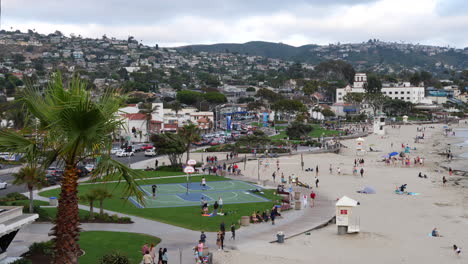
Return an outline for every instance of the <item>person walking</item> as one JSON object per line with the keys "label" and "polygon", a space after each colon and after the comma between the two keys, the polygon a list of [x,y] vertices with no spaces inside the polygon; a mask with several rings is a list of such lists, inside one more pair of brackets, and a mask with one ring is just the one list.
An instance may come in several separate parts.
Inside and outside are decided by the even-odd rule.
{"label": "person walking", "polygon": [[234,240],[235,240],[235,227],[234,223],[232,223],[230,229],[231,227],[231,239]]}
{"label": "person walking", "polygon": [[307,198],[308,198],[306,194],[304,194],[303,197],[303,207],[306,208],[307,206]]}
{"label": "person walking", "polygon": [[363,167],[362,169],[361,167],[360,172],[361,177],[363,177],[364,171]]}
{"label": "person walking", "polygon": [[332,168],[332,164],[330,164],[329,169],[329,173],[332,174],[333,169]]}
{"label": "person walking", "polygon": [[341,175],[341,171],[340,167],[337,167],[337,171],[338,175]]}
{"label": "person walking", "polygon": [[206,181],[205,177],[202,177],[201,184],[203,190],[206,189]]}
{"label": "person walking", "polygon": [[157,264],[162,264],[162,260],[163,250],[162,248],[159,248],[158,255],[158,260]]}
{"label": "person walking", "polygon": [[150,253],[150,255],[153,260],[154,263],[156,259],[156,249],[154,243],[151,243],[149,251]]}
{"label": "person walking", "polygon": [[204,231],[201,231],[200,240],[198,240],[203,242],[201,243],[205,243],[206,241],[206,233],[205,235]]}
{"label": "person walking", "polygon": [[225,226],[224,221],[220,223],[220,230],[223,234],[224,236],[225,232]]}
{"label": "person walking", "polygon": [[153,264],[153,258],[151,256],[149,251],[147,250],[143,256],[143,264]]}
{"label": "person walking", "polygon": [[221,197],[219,195],[218,200],[218,205],[221,213],[223,210],[223,201]]}
{"label": "person walking", "polygon": [[318,176],[319,172],[318,164],[317,166],[316,164],[316,170],[315,168],[316,173],[316,176]]}
{"label": "person walking", "polygon": [[157,185],[155,184],[153,184],[152,187],[152,194],[153,198],[156,198]]}
{"label": "person walking", "polygon": [[316,189],[317,187],[318,189],[319,179],[316,175],[315,180]]}
{"label": "person walking", "polygon": [[272,174],[273,182],[275,182],[276,172],[273,172]]}
{"label": "person walking", "polygon": [[445,176],[444,175],[442,179],[443,185],[444,186],[446,186],[447,180]]}
{"label": "person walking", "polygon": [[162,260],[162,264],[166,264],[168,263],[168,259],[167,248],[165,248],[163,249]]}
{"label": "person walking", "polygon": [[313,207],[315,202],[316,195],[315,192],[312,191],[310,195],[311,201],[311,207]]}
{"label": "person walking", "polygon": [[155,169],[159,168],[158,167],[159,162],[156,158],[155,163]]}

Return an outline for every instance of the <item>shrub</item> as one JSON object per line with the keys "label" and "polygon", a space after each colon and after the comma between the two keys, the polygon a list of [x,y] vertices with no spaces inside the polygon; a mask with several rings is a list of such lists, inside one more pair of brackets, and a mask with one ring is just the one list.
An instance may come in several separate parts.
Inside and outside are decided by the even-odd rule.
{"label": "shrub", "polygon": [[117,251],[113,251],[115,252],[108,253],[103,256],[99,261],[98,263],[101,264],[130,264],[130,262],[129,258],[125,255]]}
{"label": "shrub", "polygon": [[32,254],[40,254],[48,256],[52,256],[54,251],[53,249],[54,245],[54,243],[51,239],[50,241],[42,242],[37,242],[32,244],[29,248],[29,253]]}
{"label": "shrub", "polygon": [[16,260],[12,262],[9,263],[11,264],[32,264],[32,262],[31,261],[27,259],[22,258],[17,260]]}
{"label": "shrub", "polygon": [[24,195],[17,192],[13,192],[6,195],[6,197],[1,199],[1,201],[11,201],[24,200],[28,200],[28,197]]}
{"label": "shrub", "polygon": [[164,165],[166,166],[157,166],[159,167],[155,170],[157,171],[164,171],[177,172],[181,172],[182,170],[182,166],[180,165],[174,166],[170,166]]}

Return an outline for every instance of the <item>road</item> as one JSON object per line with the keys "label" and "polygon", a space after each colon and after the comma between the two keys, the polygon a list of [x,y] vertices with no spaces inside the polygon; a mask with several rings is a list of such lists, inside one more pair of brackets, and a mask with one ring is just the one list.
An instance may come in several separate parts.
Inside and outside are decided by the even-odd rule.
{"label": "road", "polygon": [[[14,179],[13,175],[18,169],[19,171],[20,166],[6,166],[4,169],[0,170],[0,180],[8,183],[7,189],[0,190],[0,197],[3,197],[10,193],[16,192],[23,193],[28,191],[25,185],[13,185],[12,183]],[[143,152],[137,152],[134,156],[129,158],[127,157],[114,157],[116,160],[128,165],[148,159],[152,157],[145,157]]]}

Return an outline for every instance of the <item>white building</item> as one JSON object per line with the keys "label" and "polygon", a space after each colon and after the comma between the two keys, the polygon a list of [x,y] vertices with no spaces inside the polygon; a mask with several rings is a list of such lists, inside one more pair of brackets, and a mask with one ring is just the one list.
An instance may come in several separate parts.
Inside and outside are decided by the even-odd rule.
{"label": "white building", "polygon": [[[407,82],[403,83],[393,87],[383,87],[381,90],[382,94],[393,99],[398,99],[416,104],[422,102],[425,96],[425,87],[416,87]],[[367,77],[365,73],[356,73],[354,81],[353,86],[348,85],[344,88],[340,88],[336,90],[336,103],[344,103],[344,96],[348,93],[364,93],[366,92],[364,88],[365,84],[367,81]]]}

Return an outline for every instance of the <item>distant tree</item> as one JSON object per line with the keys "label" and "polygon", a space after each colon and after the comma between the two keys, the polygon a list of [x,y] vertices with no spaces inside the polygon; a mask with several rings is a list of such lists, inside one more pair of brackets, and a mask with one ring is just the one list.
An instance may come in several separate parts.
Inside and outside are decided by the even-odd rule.
{"label": "distant tree", "polygon": [[112,198],[113,195],[112,194],[108,189],[100,187],[100,188],[93,189],[97,192],[97,197],[96,197],[99,202],[100,210],[100,215],[103,216],[104,214],[104,200],[111,198]]}
{"label": "distant tree", "polygon": [[309,125],[297,122],[295,122],[291,124],[286,128],[286,133],[290,139],[296,140],[301,139],[307,136],[313,129],[313,127]]}
{"label": "distant tree", "polygon": [[80,196],[79,199],[83,202],[89,203],[89,218],[90,220],[94,220],[95,215],[94,212],[94,202],[98,199],[98,195],[100,195],[94,190],[92,190]]}
{"label": "distant tree", "polygon": [[225,95],[219,92],[208,92],[204,94],[203,93],[203,98],[207,101],[214,104],[221,104],[227,102],[227,99]]}
{"label": "distant tree", "polygon": [[367,103],[373,110],[374,115],[376,115],[377,111],[383,112],[383,107],[385,103],[388,99],[389,98],[380,93],[366,93],[365,96],[365,103]]}
{"label": "distant tree", "polygon": [[411,85],[415,86],[419,86],[422,80],[420,74],[417,72],[416,72],[410,77],[410,81]]}
{"label": "distant tree", "polygon": [[176,113],[176,116],[178,116],[178,112],[183,109],[182,106],[182,105],[179,101],[175,101],[173,102],[169,105],[170,106],[168,107]]}
{"label": "distant tree", "polygon": [[257,90],[253,87],[249,87],[245,90],[248,92],[254,92]]}
{"label": "distant tree", "polygon": [[332,110],[328,109],[324,109],[320,112],[326,117],[334,117],[335,115],[335,114]]}
{"label": "distant tree", "polygon": [[29,213],[33,213],[34,198],[33,193],[34,188],[40,189],[46,184],[45,177],[45,171],[38,166],[30,165],[26,166],[21,168],[17,173],[13,174],[14,179],[13,184],[16,185],[26,185],[29,192]]}
{"label": "distant tree", "polygon": [[343,100],[347,103],[355,104],[358,105],[362,104],[365,98],[365,94],[363,93],[347,93],[343,98]]}
{"label": "distant tree", "polygon": [[156,151],[158,155],[167,155],[172,167],[177,167],[181,165],[181,158],[183,154],[186,150],[186,140],[179,134],[167,133],[162,134],[155,134],[150,137],[151,141],[155,147]]}
{"label": "distant tree", "polygon": [[178,132],[183,139],[185,139],[185,141],[187,157],[186,161],[190,160],[190,148],[191,144],[200,141],[200,134],[201,132],[197,125],[192,123],[187,125],[186,125]]}
{"label": "distant tree", "polygon": [[303,90],[304,94],[309,95],[313,94],[313,93],[317,92],[319,87],[317,82],[315,81],[307,81],[304,83]]}
{"label": "distant tree", "polygon": [[284,99],[274,103],[271,107],[274,111],[285,113],[290,115],[296,112],[303,112],[307,110],[307,109],[304,104],[296,100]]}
{"label": "distant tree", "polygon": [[275,92],[265,88],[262,88],[258,90],[255,96],[258,97],[259,97],[270,102],[275,102],[284,98],[283,96]]}
{"label": "distant tree", "polygon": [[380,80],[377,76],[372,74],[373,75],[368,75],[367,81],[364,85],[364,89],[365,89],[367,93],[380,93],[382,86],[382,84]]}
{"label": "distant tree", "polygon": [[254,135],[250,135],[242,136],[240,137],[235,144],[235,145],[237,149],[242,146],[245,146],[249,148],[263,148],[271,143],[271,139],[267,136],[264,134],[256,134],[258,135],[252,134]]}
{"label": "distant tree", "polygon": [[199,99],[203,97],[203,96],[201,93],[193,91],[187,90],[183,90],[178,92],[177,91],[176,99],[180,102],[184,104],[190,105],[194,105]]}
{"label": "distant tree", "polygon": [[256,110],[260,110],[263,106],[264,108],[264,104],[262,102],[258,101],[253,101],[255,102],[250,102],[247,104],[247,108],[249,111]]}
{"label": "distant tree", "polygon": [[247,103],[255,101],[255,98],[251,97],[241,97],[238,99],[238,103],[241,104]]}

